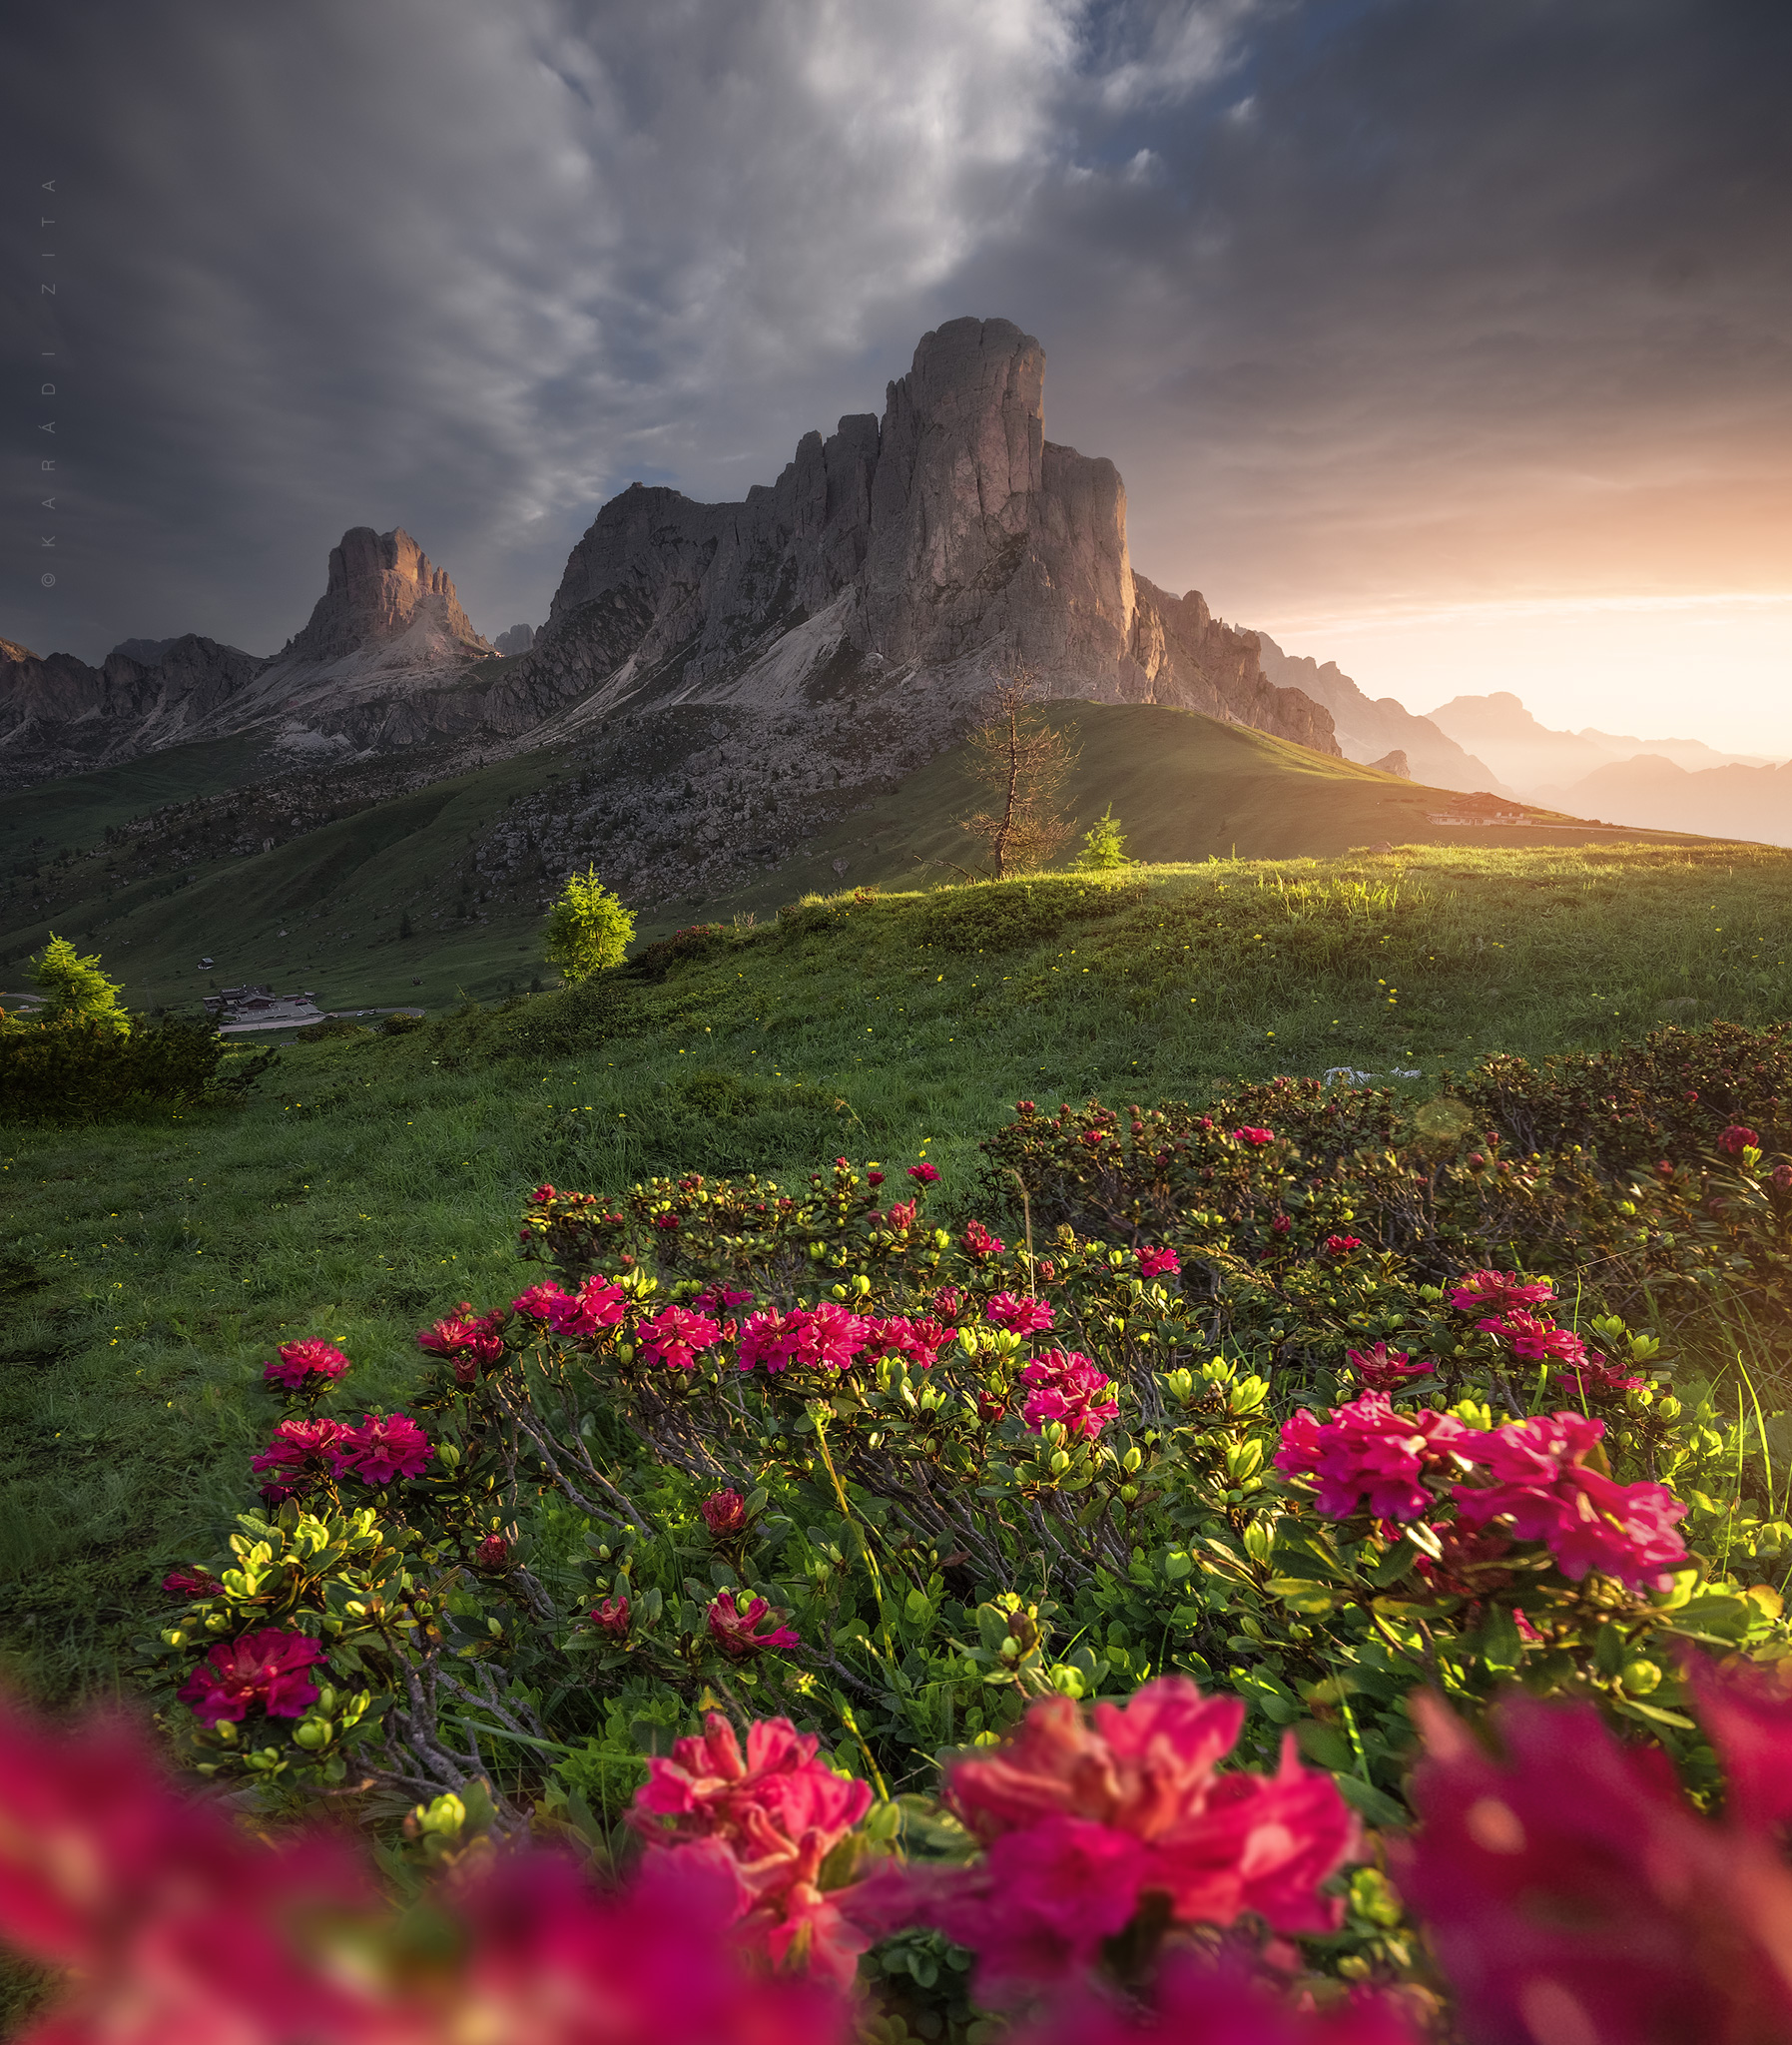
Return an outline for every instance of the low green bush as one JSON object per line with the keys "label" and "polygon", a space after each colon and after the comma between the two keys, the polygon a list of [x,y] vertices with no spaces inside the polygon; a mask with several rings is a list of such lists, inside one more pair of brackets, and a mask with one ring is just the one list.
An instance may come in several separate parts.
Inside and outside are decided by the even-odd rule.
{"label": "low green bush", "polygon": [[63,1120],[101,1117],[207,1097],[228,1097],[243,1090],[276,1060],[276,1052],[234,1053],[212,1022],[185,1018],[133,1018],[123,1033],[112,1019],[41,1021],[24,1016],[0,1019],[0,1117],[9,1120]]}

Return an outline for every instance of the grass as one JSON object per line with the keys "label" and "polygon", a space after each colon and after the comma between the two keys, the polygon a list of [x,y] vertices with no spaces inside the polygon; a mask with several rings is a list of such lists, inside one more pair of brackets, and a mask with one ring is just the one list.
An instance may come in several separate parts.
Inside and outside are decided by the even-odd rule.
{"label": "grass", "polygon": [[241,1502],[248,1459],[274,1418],[255,1378],[279,1340],[320,1333],[351,1351],[368,1402],[402,1399],[415,1371],[414,1328],[463,1297],[487,1304],[515,1291],[514,1216],[538,1179],[603,1189],[659,1169],[804,1171],[841,1151],[904,1164],[923,1150],[941,1166],[945,1200],[969,1198],[980,1137],[1008,1116],[1013,1098],[1186,1098],[1271,1073],[1419,1065],[1415,1096],[1437,1090],[1441,1069],[1498,1048],[1535,1056],[1638,1036],[1663,1015],[1760,1022],[1792,1015],[1792,854],[1763,848],[1610,846],[1571,850],[1407,849],[1392,857],[1165,866],[1114,881],[814,899],[783,920],[728,934],[663,976],[617,975],[610,1003],[553,996],[445,1018],[406,1037],[362,1035],[291,1046],[245,1106],[89,1127],[10,1129],[0,1154],[0,1646],[22,1682],[54,1699],[120,1684],[164,1571]]}
{"label": "grass", "polygon": [[[245,792],[229,816],[167,826],[153,871],[139,871],[102,833],[161,804],[209,793],[229,762],[221,748],[193,747],[0,799],[0,856],[41,836],[60,805],[59,845],[79,851],[45,878],[0,895],[0,958],[21,962],[54,930],[103,951],[137,1007],[188,1006],[214,987],[245,981],[313,988],[326,1008],[485,1000],[528,986],[540,963],[536,935],[543,900],[595,852],[572,823],[581,764],[570,755],[525,754],[329,817],[334,794],[354,801],[355,773]],[[1456,849],[1709,843],[1578,825],[1433,826],[1428,817],[1456,799],[1261,733],[1162,705],[1054,704],[1053,721],[1074,729],[1082,754],[1066,795],[1077,835],[1112,801],[1138,858],[1158,863],[1338,855],[1384,842]],[[977,805],[960,754],[949,752],[886,792],[846,797],[849,813],[818,824],[791,855],[721,896],[681,893],[644,905],[639,926],[647,939],[700,919],[770,912],[804,891],[848,884],[908,888],[956,882],[973,844],[953,821]]]}

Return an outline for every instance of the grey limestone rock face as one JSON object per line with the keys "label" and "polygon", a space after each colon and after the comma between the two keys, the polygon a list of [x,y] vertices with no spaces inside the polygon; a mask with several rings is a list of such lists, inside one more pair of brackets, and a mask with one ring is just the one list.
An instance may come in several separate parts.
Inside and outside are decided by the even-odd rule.
{"label": "grey limestone rock face", "polygon": [[499,634],[492,642],[495,651],[507,657],[512,657],[528,651],[533,644],[536,636],[533,627],[526,623],[519,623]]}
{"label": "grey limestone rock face", "polygon": [[493,650],[472,628],[445,570],[431,563],[403,528],[382,534],[361,526],[346,531],[328,558],[326,586],[305,626],[289,643],[282,656],[319,665],[399,639],[422,613],[474,656]]}
{"label": "grey limestone rock face", "polygon": [[843,417],[834,435],[807,434],[777,484],[752,490],[741,504],[701,505],[670,489],[635,484],[605,506],[572,554],[537,644],[488,698],[494,727],[521,731],[579,697],[590,716],[670,701],[757,700],[770,710],[853,685],[884,698],[906,682],[915,701],[929,679],[965,701],[996,662],[1028,662],[1055,696],[1179,704],[1337,753],[1329,714],[1298,690],[1278,688],[1262,674],[1256,637],[1215,622],[1197,591],[1173,598],[1135,574],[1129,558],[1124,484],[1112,462],[1047,441],[1043,430],[1044,348],[1008,321],[959,319],[922,338],[906,375],[888,384],[884,414]]}

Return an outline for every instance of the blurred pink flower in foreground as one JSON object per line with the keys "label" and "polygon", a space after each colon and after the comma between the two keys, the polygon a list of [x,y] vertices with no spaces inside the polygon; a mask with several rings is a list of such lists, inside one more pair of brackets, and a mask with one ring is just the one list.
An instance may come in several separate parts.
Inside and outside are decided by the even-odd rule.
{"label": "blurred pink flower in foreground", "polygon": [[1067,1697],[1041,1699],[1003,1744],[948,1765],[945,1801],[986,1850],[982,1859],[962,1869],[912,1866],[881,1881],[910,1913],[978,1952],[977,1994],[1006,2001],[1094,1966],[1103,1943],[1130,1924],[1148,1893],[1164,1896],[1174,1923],[1228,1926],[1249,1911],[1280,1932],[1329,1931],[1339,1922],[1339,1905],[1318,1887],[1355,1850],[1359,1825],[1328,1775],[1301,1766],[1290,1735],[1275,1776],[1217,1769],[1241,1730],[1246,1706],[1237,1699],[1206,1698],[1186,1677],[1163,1677],[1145,1685],[1123,1704],[1100,1703],[1087,1714]]}
{"label": "blurred pink flower in foreground", "polygon": [[717,1712],[709,1714],[704,1734],[677,1739],[671,1757],[650,1757],[648,1782],[638,1791],[628,1819],[658,1858],[710,1845],[725,1848],[741,1890],[737,1919],[741,1935],[776,1961],[805,1960],[812,1975],[846,1986],[869,1939],[841,1913],[845,1888],[825,1893],[818,1885],[821,1868],[831,1852],[864,1817],[873,1799],[869,1783],[839,1775],[817,1759],[817,1736],[798,1733],[787,1718],[754,1721],[749,1728],[745,1756],[731,1722]]}

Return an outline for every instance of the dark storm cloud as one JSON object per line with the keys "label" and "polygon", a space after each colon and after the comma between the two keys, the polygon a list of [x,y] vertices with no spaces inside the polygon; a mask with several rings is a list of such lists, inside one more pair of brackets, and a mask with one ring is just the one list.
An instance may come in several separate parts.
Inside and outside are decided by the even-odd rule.
{"label": "dark storm cloud", "polygon": [[[601,499],[636,474],[727,497],[777,473],[802,429],[880,404],[921,330],[962,311],[1015,318],[1048,345],[1048,432],[1120,461],[1145,571],[1245,604],[1508,573],[1532,533],[1579,531],[1602,506],[1620,566],[1645,542],[1665,559],[1762,497],[1756,548],[1777,530],[1768,492],[1787,452],[1788,146],[1776,96],[1792,51],[1784,9],[1719,1],[1087,6],[1064,0],[663,0],[651,7],[566,0],[321,0],[294,9],[138,2],[44,10],[11,34],[7,276],[36,283],[36,181],[58,176],[54,343],[25,288],[8,316],[20,488],[0,633],[96,656],[120,636],[200,629],[265,652],[301,623],[345,525],[402,523],[450,570],[482,630],[542,616],[566,551]],[[42,592],[31,555],[38,347],[58,347],[58,588]]]}

